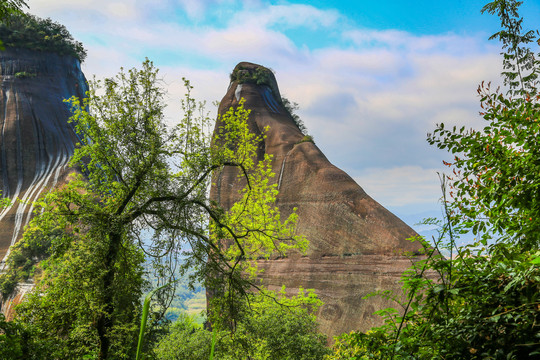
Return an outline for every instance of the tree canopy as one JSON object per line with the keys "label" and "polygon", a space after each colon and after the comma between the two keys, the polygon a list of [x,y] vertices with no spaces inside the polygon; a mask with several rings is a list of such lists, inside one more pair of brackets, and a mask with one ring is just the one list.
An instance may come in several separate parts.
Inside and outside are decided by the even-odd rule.
{"label": "tree canopy", "polygon": [[[255,359],[259,360],[268,359],[321,360],[328,351],[325,341],[325,337],[317,332],[317,323],[313,313],[321,304],[314,293],[301,290],[298,295],[286,297],[284,289],[278,295],[272,292],[264,291],[258,294],[250,294],[241,300],[241,308],[236,331],[232,333],[222,328],[212,328],[216,333],[217,343],[215,349],[215,358],[226,360]],[[209,360],[212,336],[211,332],[194,323],[189,317],[184,317],[172,325],[170,333],[161,340],[156,349],[157,358],[164,360],[180,359],[191,360]]]}
{"label": "tree canopy", "polygon": [[[183,101],[184,117],[173,127],[167,127],[164,121],[164,92],[153,64],[147,60],[140,69],[133,69],[103,81],[92,81],[87,98],[82,101],[75,97],[69,100],[73,114],[71,118],[80,140],[70,164],[79,169],[65,186],[48,194],[40,203],[38,212],[22,239],[23,244],[37,237],[49,246],[50,258],[37,266],[42,272],[34,291],[18,309],[16,319],[45,344],[52,358],[91,355],[101,359],[132,357],[141,305],[140,298],[145,287],[142,265],[145,258],[154,259],[155,269],[167,279],[167,266],[182,257],[182,267],[194,269],[194,280],[218,282],[224,296],[233,302],[247,291],[257,273],[254,260],[279,252],[283,254],[293,248],[304,250],[307,244],[304,238],[295,234],[296,213],[283,220],[274,204],[277,190],[268,180],[272,177],[270,156],[257,163],[255,153],[261,137],[251,134],[246,123],[249,112],[242,103],[222,116],[223,127],[213,139],[210,130],[211,121],[202,106],[190,97],[191,85],[186,81],[187,94]],[[228,211],[208,199],[208,190],[213,173],[226,166],[238,167],[246,185],[240,194],[241,200]]]}
{"label": "tree canopy", "polygon": [[[18,0],[14,1],[19,5],[18,10],[6,11],[2,14],[3,8],[0,7],[0,41],[7,47],[25,48],[33,50],[57,53],[60,55],[65,55],[74,56],[82,62],[86,57],[86,51],[81,42],[75,40],[65,26],[53,21],[50,18],[44,19],[31,15],[22,13],[21,8],[24,2]],[[7,3],[13,2],[11,0]]]}
{"label": "tree canopy", "polygon": [[0,20],[4,21],[4,20],[8,19],[10,15],[15,14],[20,14],[23,12],[23,8],[28,6],[24,0],[6,0],[1,3],[0,4]]}

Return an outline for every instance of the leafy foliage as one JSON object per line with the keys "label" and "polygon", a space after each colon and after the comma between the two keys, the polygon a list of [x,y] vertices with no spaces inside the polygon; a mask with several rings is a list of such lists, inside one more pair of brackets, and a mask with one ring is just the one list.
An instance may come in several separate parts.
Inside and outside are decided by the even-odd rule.
{"label": "leafy foliage", "polygon": [[6,321],[4,314],[0,313],[0,358],[7,360],[32,359],[41,359],[40,354],[42,349],[33,339],[32,335],[29,331],[13,321]]}
{"label": "leafy foliage", "polygon": [[50,358],[82,358],[89,354],[97,358],[100,347],[100,338],[96,323],[102,316],[115,320],[106,334],[111,344],[110,357],[118,359],[133,358],[132,352],[138,329],[139,302],[142,295],[142,262],[144,258],[140,250],[127,240],[123,243],[120,252],[123,261],[118,264],[113,284],[114,291],[112,297],[115,305],[112,313],[108,313],[107,305],[104,301],[106,289],[103,285],[103,279],[106,274],[104,264],[109,246],[109,241],[96,241],[91,232],[79,236],[63,251],[56,251],[50,259],[43,263],[44,273],[33,292],[27,295],[24,302],[17,307],[17,323],[30,324],[37,330],[34,334],[34,341],[40,341],[45,349],[41,355]]}
{"label": "leafy foliage", "polygon": [[238,65],[230,75],[230,81],[237,81],[241,84],[246,83],[251,83],[259,85],[270,85],[270,79],[272,71],[270,69],[260,66],[253,70],[248,69]]}
{"label": "leafy foliage", "polygon": [[536,81],[538,77],[538,70],[539,60],[535,59],[534,52],[529,48],[529,44],[537,42],[537,33],[533,30],[522,31],[523,18],[517,13],[522,1],[510,0],[496,0],[485,5],[482,9],[483,13],[495,14],[500,18],[501,24],[501,30],[490,37],[490,40],[496,39],[500,41],[505,52],[502,52],[503,58],[503,66],[505,70],[502,74],[506,85],[510,87],[510,93],[518,95],[523,95],[526,93],[536,93]]}
{"label": "leafy foliage", "polygon": [[17,72],[15,73],[15,77],[20,79],[29,78],[33,78],[37,76],[36,73],[33,73],[24,71],[22,72]]}
{"label": "leafy foliage", "polygon": [[21,14],[24,7],[28,7],[28,6],[24,0],[6,0],[1,3],[0,4],[0,20],[7,19],[10,15],[15,14]]}
{"label": "leafy foliage", "polygon": [[484,233],[483,238],[488,240],[492,232],[503,238],[500,240],[512,241],[524,248],[538,248],[540,241],[537,220],[540,214],[540,198],[537,190],[540,183],[539,171],[540,167],[538,139],[540,132],[539,118],[540,110],[540,98],[535,87],[539,63],[527,45],[537,39],[534,31],[521,32],[521,20],[517,12],[520,2],[510,0],[491,2],[482,9],[499,15],[503,29],[493,36],[501,41],[506,52],[503,59],[504,70],[502,74],[509,88],[507,97],[498,89],[492,91],[489,84],[482,83],[478,90],[483,110],[481,114],[488,123],[483,130],[447,129],[441,123],[427,140],[441,149],[447,149],[455,155],[453,162],[444,162],[453,169],[453,176],[449,178],[452,191],[450,195],[455,198],[455,211],[461,215],[455,219],[472,230],[474,234]]}
{"label": "leafy foliage", "polygon": [[298,103],[294,102],[292,102],[287,98],[283,96],[282,95],[281,100],[283,105],[286,110],[288,111],[292,118],[295,124],[299,129],[302,133],[303,135],[308,136],[307,129],[307,128],[304,123],[300,117],[296,112],[299,108],[299,107]]}
{"label": "leafy foliage", "polygon": [[[11,47],[26,48],[34,50],[50,52],[56,53],[60,55],[67,55],[74,56],[82,62],[86,57],[86,51],[81,42],[76,41],[64,26],[51,20],[50,18],[42,19],[32,15],[23,14],[19,12],[12,12],[0,17],[0,41],[2,41],[4,46]],[[23,4],[23,3],[17,0],[18,3]],[[0,14],[2,8],[0,6]]]}
{"label": "leafy foliage", "polygon": [[[525,359],[540,357],[540,258],[538,230],[540,226],[538,188],[540,184],[537,141],[540,130],[536,122],[540,117],[539,99],[536,88],[538,65],[527,45],[536,39],[533,32],[521,33],[521,21],[517,12],[520,2],[512,0],[498,0],[485,5],[484,11],[499,14],[503,29],[492,37],[500,39],[505,50],[503,61],[505,81],[510,90],[506,96],[497,89],[493,92],[488,84],[479,86],[484,118],[488,123],[483,130],[447,129],[441,123],[427,141],[443,149],[448,149],[454,156],[454,162],[445,162],[452,170],[452,177],[443,177],[443,201],[446,219],[433,249],[424,243],[426,259],[416,263],[402,278],[405,299],[400,310],[389,309],[379,312],[385,319],[385,325],[364,334],[354,333],[343,335],[336,343],[334,355],[328,359],[368,359],[377,358],[400,359]],[[456,247],[455,237],[470,231],[479,237],[475,243],[464,247]],[[443,247],[450,251],[450,259],[440,256]],[[451,186],[448,193],[452,200],[447,200],[446,182]]]}
{"label": "leafy foliage", "polygon": [[[473,245],[461,249],[455,260],[446,260],[437,254],[415,264],[403,278],[406,299],[400,312],[394,309],[386,309],[378,313],[385,318],[385,325],[371,330],[366,333],[353,333],[342,335],[334,345],[334,354],[327,360],[344,359],[504,359],[520,359],[533,358],[540,355],[538,351],[540,311],[540,282],[539,253],[535,255],[514,252],[509,255],[506,245],[497,246],[488,251],[477,251]],[[426,276],[426,272],[437,272],[439,278]]]}
{"label": "leafy foliage", "polygon": [[[0,295],[5,299],[11,295],[19,282],[26,281],[29,277],[38,278],[41,269],[36,266],[38,262],[48,257],[51,243],[55,237],[61,237],[66,235],[63,231],[53,225],[48,221],[43,221],[43,225],[37,226],[34,222],[27,226],[22,240],[10,247],[10,254],[7,259],[6,264],[7,270],[0,277]],[[43,219],[50,215],[44,214]],[[39,212],[42,208],[38,206]]]}
{"label": "leafy foliage", "polygon": [[[5,0],[0,3],[0,21],[9,21],[9,18],[13,15],[23,15],[23,8],[28,6],[24,0]],[[0,51],[5,49],[2,39],[0,39]]]}
{"label": "leafy foliage", "polygon": [[[317,324],[313,313],[321,303],[311,291],[306,293],[302,291],[296,296],[287,298],[283,289],[279,294],[266,291],[256,295],[251,294],[244,299],[235,332],[231,332],[226,328],[220,327],[220,321],[213,321],[213,331],[218,339],[215,350],[217,359],[255,359],[259,360],[266,359],[299,359],[321,359],[328,351],[325,345],[325,337],[317,332]],[[207,360],[209,355],[212,335],[210,331],[205,330],[190,319],[185,317],[173,324],[170,334],[162,340],[156,351],[159,359],[188,359],[193,360],[202,359]]]}
{"label": "leafy foliage", "polygon": [[[80,141],[70,164],[80,169],[64,187],[48,194],[41,202],[42,211],[31,222],[36,235],[26,234],[20,245],[23,249],[36,237],[52,256],[42,263],[43,274],[34,291],[17,310],[17,321],[25,327],[38,329],[37,336],[50,358],[93,357],[101,359],[133,358],[141,307],[140,300],[145,287],[142,264],[146,256],[154,259],[154,267],[164,284],[170,282],[175,271],[169,269],[181,258],[183,269],[193,268],[192,282],[213,278],[231,302],[245,293],[257,271],[253,260],[278,252],[284,254],[291,249],[305,250],[307,244],[304,238],[295,234],[296,213],[283,220],[274,204],[277,190],[268,180],[272,175],[269,156],[259,163],[255,163],[257,145],[262,138],[250,133],[246,121],[249,115],[242,102],[223,116],[223,129],[211,140],[210,120],[200,105],[189,96],[191,87],[186,80],[187,95],[182,103],[185,115],[175,127],[169,128],[163,123],[164,94],[151,61],[146,60],[141,70],[133,69],[103,81],[92,81],[87,99],[71,98],[72,119]],[[241,192],[242,200],[228,212],[208,200],[208,190],[212,174],[225,166],[237,167],[247,186]],[[153,332],[166,308],[167,296],[175,291],[169,287],[155,294],[164,306],[156,306],[162,312],[153,314],[148,332]],[[229,246],[223,246],[223,239],[230,239]]]}
{"label": "leafy foliage", "polygon": [[309,135],[305,135],[298,143],[299,144],[305,142],[309,142],[314,143],[314,141],[313,136]]}
{"label": "leafy foliage", "polygon": [[169,334],[161,340],[156,349],[156,355],[157,359],[194,360],[202,359],[207,360],[210,356],[212,333],[203,329],[202,325],[198,324],[190,316],[183,314],[171,325]]}

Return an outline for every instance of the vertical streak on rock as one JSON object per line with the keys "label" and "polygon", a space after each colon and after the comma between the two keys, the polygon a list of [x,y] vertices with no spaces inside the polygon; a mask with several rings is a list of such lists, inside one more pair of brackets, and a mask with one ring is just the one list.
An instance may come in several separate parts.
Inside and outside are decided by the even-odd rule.
{"label": "vertical streak on rock", "polygon": [[[6,182],[9,188],[8,191],[9,196],[12,200],[11,205],[5,208],[0,214],[0,222],[5,217],[16,204],[16,200],[18,197],[21,189],[19,185],[23,186],[17,170],[17,186],[14,193],[11,193],[11,189],[9,186],[10,176],[9,170],[9,166],[7,158],[8,149],[4,145],[9,139],[9,137],[5,135],[5,126],[3,129],[2,143],[3,155],[3,160],[5,157],[6,169],[7,177]],[[6,114],[9,112],[7,110],[10,104],[11,96],[10,97],[11,91],[6,88],[6,94],[7,96],[5,104],[6,108]],[[9,117],[4,118],[4,124],[9,123]],[[18,155],[15,155],[17,165],[16,165],[18,169]],[[16,122],[18,119],[18,115],[16,115]],[[14,107],[16,110],[16,102]],[[17,141],[18,144],[18,138]]]}
{"label": "vertical streak on rock", "polygon": [[237,101],[239,101],[241,97],[242,84],[238,84],[235,90],[235,97]]}
{"label": "vertical streak on rock", "polygon": [[288,151],[286,155],[284,156],[280,172],[278,182],[278,190],[279,190],[281,186],[284,169],[286,162],[286,160],[289,155],[294,148],[294,146],[292,149]]}
{"label": "vertical streak on rock", "polygon": [[[78,60],[68,56],[61,56],[51,53],[21,49],[8,48],[0,53],[0,169],[0,189],[5,197],[12,199],[12,205],[0,211],[0,268],[4,266],[5,260],[9,253],[9,247],[21,238],[25,226],[30,222],[34,208],[34,202],[53,187],[66,183],[69,173],[77,170],[68,167],[69,160],[73,153],[77,138],[72,125],[68,123],[70,112],[63,100],[72,96],[78,96],[81,100],[88,88]],[[34,75],[25,78],[15,77],[16,72],[25,72]],[[20,203],[14,200],[21,197]]]}
{"label": "vertical streak on rock", "polygon": [[9,93],[7,89],[4,96],[3,95],[4,115],[2,120],[1,143],[1,150],[2,172],[3,188],[2,197],[10,197],[10,191],[8,177],[8,169],[6,156],[5,135],[5,129],[7,121],[7,103],[9,99]]}
{"label": "vertical streak on rock", "polygon": [[[22,188],[24,180],[24,166],[23,161],[21,132],[20,103],[19,95],[15,92],[15,96],[16,130],[16,152],[17,160],[16,164],[17,168],[17,187],[15,192],[19,194]],[[15,216],[15,223],[12,237],[11,242],[11,246],[15,243],[21,226],[24,213],[25,203],[24,204],[25,196],[22,200],[18,205]]]}
{"label": "vertical streak on rock", "polygon": [[[31,115],[32,130],[36,145],[35,156],[35,175],[34,180],[37,178],[42,178],[45,172],[46,167],[45,163],[46,159],[45,146],[44,140],[42,135],[43,133],[42,127],[40,122],[36,115],[31,99],[29,101],[29,107]],[[31,218],[34,206],[32,202],[31,204],[25,220],[24,225],[25,226],[28,224]],[[36,200],[39,194],[32,200],[32,201]]]}
{"label": "vertical streak on rock", "polygon": [[16,148],[17,164],[16,162],[17,170],[17,187],[15,192],[18,194],[21,191],[24,179],[23,174],[24,170],[22,148],[21,131],[20,120],[21,122],[19,107],[19,97],[16,92],[14,98],[15,104],[14,104],[16,116]]}
{"label": "vertical streak on rock", "polygon": [[[33,209],[33,204],[30,202],[36,201],[39,196],[48,182],[53,173],[53,170],[58,167],[61,158],[57,156],[47,160],[47,163],[36,164],[36,168],[38,168],[35,175],[22,200],[23,201],[21,205],[24,205],[23,213],[29,203],[31,204],[30,209]],[[25,223],[28,223],[31,216],[31,210],[27,212],[27,219]],[[16,239],[16,235],[13,241],[12,239],[12,246]],[[17,233],[20,229],[20,226],[17,230]]]}

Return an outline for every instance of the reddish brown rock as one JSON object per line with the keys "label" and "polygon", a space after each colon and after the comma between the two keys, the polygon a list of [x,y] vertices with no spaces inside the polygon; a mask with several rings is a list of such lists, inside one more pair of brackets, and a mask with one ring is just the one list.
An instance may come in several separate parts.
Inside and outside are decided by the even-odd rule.
{"label": "reddish brown rock", "polygon": [[[0,211],[0,272],[2,268],[10,246],[21,238],[24,226],[29,222],[33,208],[31,203],[52,187],[63,183],[69,171],[68,162],[73,153],[77,138],[72,126],[68,122],[70,115],[69,107],[63,100],[75,95],[82,98],[87,90],[86,80],[80,68],[80,61],[72,57],[43,52],[20,49],[9,48],[0,52],[0,188],[2,196],[22,200],[22,202],[14,201],[11,206]],[[28,286],[21,285],[20,290],[24,291]]]}
{"label": "reddish brown rock", "polygon": [[[261,277],[264,284],[272,289],[279,289],[283,284],[294,293],[301,287],[314,289],[325,304],[319,311],[321,330],[331,336],[354,330],[366,330],[381,322],[379,317],[372,315],[375,310],[391,305],[379,298],[361,299],[365,295],[374,291],[388,289],[399,290],[398,282],[401,274],[411,263],[403,254],[405,251],[416,252],[420,245],[405,240],[417,234],[412,229],[374,200],[347,174],[330,163],[314,142],[303,141],[303,135],[281,103],[281,97],[273,74],[269,73],[267,84],[243,83],[232,81],[228,90],[220,104],[219,113],[223,113],[232,106],[236,106],[240,98],[246,98],[245,107],[251,110],[249,127],[255,133],[268,126],[267,138],[260,146],[259,156],[265,152],[273,156],[273,169],[279,188],[278,204],[282,214],[289,215],[293,208],[297,208],[298,218],[297,232],[306,236],[310,243],[307,256],[292,255],[287,258],[260,261],[259,265],[264,271]],[[230,167],[223,170],[216,178],[211,193],[212,198],[228,208],[236,200],[239,188],[235,168]],[[259,65],[248,63],[239,63],[233,73],[254,74]]]}

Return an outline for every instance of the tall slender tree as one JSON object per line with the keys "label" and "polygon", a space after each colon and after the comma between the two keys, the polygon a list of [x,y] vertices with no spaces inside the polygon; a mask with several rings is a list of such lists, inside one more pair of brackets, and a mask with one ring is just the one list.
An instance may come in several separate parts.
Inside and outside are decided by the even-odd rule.
{"label": "tall slender tree", "polygon": [[[95,353],[99,359],[131,358],[143,283],[141,264],[145,256],[157,259],[183,257],[183,266],[195,268],[200,280],[210,274],[222,274],[215,278],[223,281],[227,294],[243,293],[249,285],[249,276],[256,276],[253,259],[294,248],[306,249],[306,241],[295,233],[296,214],[282,221],[274,203],[277,191],[267,180],[272,176],[269,157],[257,164],[255,154],[260,137],[250,133],[246,122],[249,112],[242,104],[226,113],[222,118],[225,129],[212,140],[210,129],[211,121],[202,108],[190,96],[191,85],[186,80],[187,94],[183,101],[184,117],[173,128],[166,126],[164,119],[164,92],[152,63],[146,60],[141,70],[133,69],[103,81],[93,81],[87,98],[81,103],[76,97],[69,100],[73,113],[72,121],[79,136],[79,143],[72,161],[80,170],[65,187],[49,194],[40,205],[43,210],[25,236],[29,238],[36,232],[51,243],[49,259],[35,291],[18,310],[18,320],[41,330],[35,333],[51,344],[57,358]],[[212,174],[225,166],[239,167],[246,184],[240,201],[229,211],[225,211],[207,198]],[[230,239],[229,246],[222,247],[222,238]]]}

